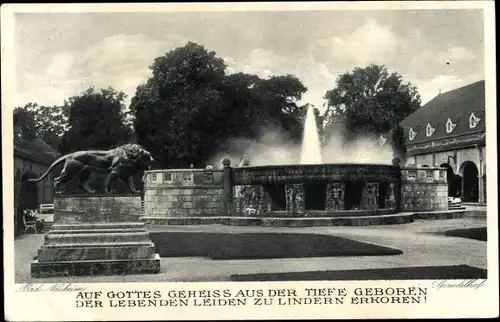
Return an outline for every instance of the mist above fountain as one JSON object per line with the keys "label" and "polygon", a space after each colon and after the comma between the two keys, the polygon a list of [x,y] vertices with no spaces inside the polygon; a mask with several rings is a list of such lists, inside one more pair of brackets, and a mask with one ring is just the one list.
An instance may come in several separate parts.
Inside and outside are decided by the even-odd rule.
{"label": "mist above fountain", "polygon": [[322,164],[322,157],[321,144],[318,131],[317,129],[316,116],[314,112],[314,108],[308,107],[304,128],[300,160],[300,164]]}

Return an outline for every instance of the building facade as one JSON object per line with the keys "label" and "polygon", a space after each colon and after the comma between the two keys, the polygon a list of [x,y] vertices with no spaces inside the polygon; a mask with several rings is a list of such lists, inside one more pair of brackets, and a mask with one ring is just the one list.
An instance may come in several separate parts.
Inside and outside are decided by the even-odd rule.
{"label": "building facade", "polygon": [[[404,136],[406,151],[405,166],[436,166],[447,167],[453,171],[450,175],[460,176],[458,193],[463,202],[486,203],[486,142],[485,119],[485,84],[484,80],[445,93],[441,93],[408,117],[400,123],[404,131]],[[380,141],[381,146],[390,140],[390,134],[381,136]]]}
{"label": "building facade", "polygon": [[[15,126],[14,141],[14,202],[15,214],[19,208],[31,207],[44,203],[53,203],[54,190],[53,189],[53,176],[50,172],[40,183],[31,183],[27,181],[28,178],[39,177],[45,173],[58,156],[57,152],[40,139],[36,139],[32,142],[24,139],[19,129]],[[26,191],[30,191],[28,195],[23,195]]]}

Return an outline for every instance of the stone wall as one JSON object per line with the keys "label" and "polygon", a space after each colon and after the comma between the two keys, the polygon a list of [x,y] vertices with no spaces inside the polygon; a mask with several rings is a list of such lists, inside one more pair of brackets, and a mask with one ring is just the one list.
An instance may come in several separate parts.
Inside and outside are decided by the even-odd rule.
{"label": "stone wall", "polygon": [[455,152],[452,150],[447,151],[435,152],[434,155],[435,165],[441,165],[441,164],[450,162],[450,164],[453,168],[455,173],[456,173],[456,167],[454,159],[451,157],[455,157]]}
{"label": "stone wall", "polygon": [[416,156],[412,155],[414,156],[407,156],[405,160],[405,166],[412,166],[416,165]]}
{"label": "stone wall", "polygon": [[[438,166],[443,163],[450,161],[454,171],[454,173],[459,174],[460,172],[460,167],[463,163],[467,161],[471,161],[475,163],[479,168],[480,162],[480,153],[478,149],[474,148],[462,148],[460,149],[452,150],[426,153],[412,156],[408,157],[409,162],[408,160],[407,164],[421,165],[425,164],[429,166]],[[448,158],[450,156],[454,158]],[[456,158],[456,161],[453,159]]]}
{"label": "stone wall", "polygon": [[[463,177],[464,165],[468,162],[473,162],[478,169],[479,183],[479,202],[483,203],[486,202],[486,146],[482,146],[481,149],[474,147],[466,147],[443,151],[423,153],[421,154],[409,156],[407,158],[406,166],[422,165],[426,164],[430,166],[438,166],[444,163],[449,163],[451,166],[455,174]],[[464,198],[463,192],[465,192],[462,186],[462,198]],[[465,183],[462,180],[462,185]]]}
{"label": "stone wall", "polygon": [[474,148],[466,148],[468,149],[463,149],[457,150],[457,166],[456,173],[463,175],[460,170],[464,171],[463,170],[463,166],[464,162],[471,161],[479,168],[480,164],[480,153],[478,149]]}
{"label": "stone wall", "polygon": [[76,195],[72,196],[56,196],[54,199],[54,221],[58,223],[103,222],[124,222],[128,221],[133,222],[139,221],[141,213],[141,197],[138,195],[82,195]]}
{"label": "stone wall", "polygon": [[163,217],[216,216],[220,215],[224,206],[223,171],[219,170],[199,169],[191,169],[181,170],[177,169],[175,170],[160,170],[148,171],[145,176],[144,191],[145,217]]}
{"label": "stone wall", "polygon": [[448,185],[446,179],[446,168],[425,167],[411,168],[409,167],[401,169],[402,175],[402,201],[401,203],[402,211],[433,211],[448,210],[447,196],[448,194]]}
{"label": "stone wall", "polygon": [[416,158],[416,165],[418,166],[422,166],[427,165],[425,166],[433,167],[434,165],[433,155],[431,154],[425,154],[421,155],[417,155]]}

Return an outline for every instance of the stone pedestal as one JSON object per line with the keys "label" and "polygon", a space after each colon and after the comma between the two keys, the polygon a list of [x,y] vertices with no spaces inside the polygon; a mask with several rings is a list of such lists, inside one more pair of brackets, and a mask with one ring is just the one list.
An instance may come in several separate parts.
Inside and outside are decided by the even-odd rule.
{"label": "stone pedestal", "polygon": [[[138,274],[151,274],[160,272],[160,256],[156,254],[154,245],[149,236],[144,223],[127,221],[119,222],[120,218],[113,217],[113,222],[93,222],[87,221],[75,222],[75,218],[84,218],[73,215],[71,221],[65,221],[58,212],[56,201],[54,211],[56,218],[60,218],[45,237],[44,243],[38,251],[37,259],[31,263],[31,275],[36,278],[43,277],[66,276],[111,275]],[[119,207],[120,202],[114,206]],[[109,199],[105,202],[112,203]],[[114,198],[112,197],[99,197],[103,198]],[[103,199],[97,202],[102,203]]]}
{"label": "stone pedestal", "polygon": [[31,277],[75,276],[90,275],[113,275],[158,273],[160,269],[160,257],[155,252],[154,245],[150,239],[143,223],[105,223],[103,224],[64,224],[54,225],[51,231],[46,235],[44,243],[38,251],[38,258],[31,265]]}
{"label": "stone pedestal", "polygon": [[92,194],[94,195],[84,194],[78,195],[63,195],[54,197],[54,222],[62,224],[96,222],[96,223],[109,222],[138,222],[141,215],[141,196],[138,194],[120,195]]}

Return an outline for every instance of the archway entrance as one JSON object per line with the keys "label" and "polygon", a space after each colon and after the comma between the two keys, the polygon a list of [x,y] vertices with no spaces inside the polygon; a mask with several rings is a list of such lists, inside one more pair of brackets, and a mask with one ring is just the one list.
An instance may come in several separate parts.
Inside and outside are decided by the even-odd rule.
{"label": "archway entrance", "polygon": [[459,175],[455,174],[451,165],[447,163],[443,163],[439,166],[447,169],[447,174],[446,174],[448,186],[448,197],[459,197],[462,186],[461,188],[462,183],[462,179]]}
{"label": "archway entrance", "polygon": [[38,187],[37,183],[28,181],[31,179],[36,178],[39,176],[31,171],[27,171],[22,175],[21,180],[21,185],[17,196],[18,200],[17,205],[17,214],[15,214],[17,223],[16,227],[15,236],[17,236],[24,232],[23,215],[23,210],[28,209],[38,209],[39,204],[38,199]]}
{"label": "archway entrance", "polygon": [[463,179],[462,200],[465,202],[478,202],[479,192],[478,167],[474,163],[470,161],[466,161],[461,167],[463,175]]}

